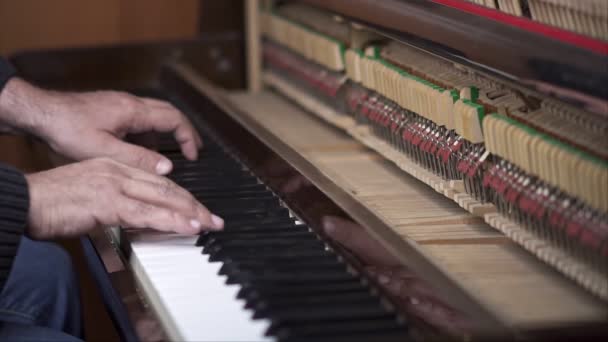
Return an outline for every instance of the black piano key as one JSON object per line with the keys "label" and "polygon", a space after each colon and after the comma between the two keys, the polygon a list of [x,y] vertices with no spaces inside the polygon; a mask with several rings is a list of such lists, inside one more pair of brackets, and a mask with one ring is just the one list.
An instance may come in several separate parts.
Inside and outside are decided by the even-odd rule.
{"label": "black piano key", "polygon": [[253,269],[276,268],[292,267],[296,268],[319,267],[338,267],[335,265],[341,265],[343,268],[347,266],[334,255],[330,254],[326,254],[318,257],[300,258],[293,258],[277,257],[261,259],[257,259],[241,260],[237,262],[227,262],[221,267],[228,267],[236,269],[250,270]]}
{"label": "black piano key", "polygon": [[295,238],[295,239],[302,238],[311,238],[311,234],[304,225],[303,227],[307,230],[296,230],[295,228],[291,227],[281,229],[263,230],[257,230],[253,232],[231,231],[226,232],[223,234],[210,234],[199,238],[199,245],[209,248],[215,245],[222,244],[228,241],[237,240],[261,240],[269,237],[276,238],[282,238],[286,239]]}
{"label": "black piano key", "polygon": [[269,316],[272,323],[268,330],[270,334],[274,333],[278,330],[283,327],[295,325],[303,323],[322,322],[351,320],[370,319],[390,319],[395,317],[395,314],[389,311],[380,304],[376,302],[375,304],[360,304],[356,303],[350,304],[343,304],[339,306],[329,306],[309,307],[301,310],[297,307],[272,310]]}
{"label": "black piano key", "polygon": [[[223,252],[210,255],[209,261],[214,262],[218,261],[224,262],[231,261],[236,262],[247,259],[262,259],[279,256],[277,252],[278,251],[266,250],[257,253],[254,251],[247,251],[247,253],[239,253],[232,250],[224,250]],[[329,251],[316,249],[312,250],[308,248],[299,248],[283,251],[280,256],[305,258],[310,257],[314,257],[328,255],[333,255]]]}
{"label": "black piano key", "polygon": [[188,167],[184,166],[176,166],[175,172],[170,174],[168,177],[176,181],[195,180],[208,180],[210,181],[218,179],[258,179],[246,170],[240,169],[236,167],[230,167],[218,169],[208,169],[201,171],[206,166],[202,165],[198,166],[192,165]]}
{"label": "black piano key", "polygon": [[275,231],[275,234],[261,233],[255,235],[251,233],[245,234],[241,237],[237,234],[232,234],[229,239],[221,238],[216,239],[211,243],[204,247],[234,248],[259,248],[263,249],[268,248],[275,248],[277,249],[294,247],[295,243],[301,246],[305,243],[310,247],[316,247],[323,248],[324,244],[313,234],[309,232],[299,232],[279,231]]}
{"label": "black piano key", "polygon": [[243,205],[250,202],[260,201],[260,202],[268,204],[272,203],[274,205],[280,205],[279,199],[274,194],[267,192],[258,192],[260,193],[239,194],[235,195],[231,198],[225,197],[216,197],[204,194],[197,196],[193,194],[198,199],[207,203],[212,203],[218,205],[226,204],[230,203],[230,200],[235,201]]}
{"label": "black piano key", "polygon": [[322,242],[318,240],[315,236],[306,233],[299,236],[286,236],[282,238],[279,236],[270,238],[260,235],[257,237],[241,239],[242,238],[235,237],[231,239],[219,239],[208,241],[203,245],[203,253],[208,254],[212,254],[225,249],[243,249],[237,254],[249,254],[249,251],[256,249],[263,251],[274,249],[279,253],[282,249],[289,248],[293,248],[297,245],[301,247],[302,243],[306,243],[308,247],[312,247],[315,245],[322,246]]}
{"label": "black piano key", "polygon": [[289,223],[294,223],[288,221],[286,224],[257,227],[249,224],[250,225],[231,226],[221,231],[209,231],[201,234],[197,242],[197,246],[204,246],[208,241],[213,240],[215,241],[224,239],[243,238],[254,238],[268,235],[277,236],[282,235],[284,236],[298,233],[301,234],[309,233],[309,228],[304,225],[289,225]]}
{"label": "black piano key", "polygon": [[374,332],[343,333],[345,334],[335,335],[315,336],[312,338],[309,336],[294,336],[280,339],[281,342],[308,342],[312,341],[317,342],[371,342],[369,341],[378,342],[405,342],[413,340],[413,339],[406,330],[402,331]]}
{"label": "black piano key", "polygon": [[[239,218],[237,215],[232,215],[230,221],[226,222],[224,230],[216,232],[208,232],[211,233],[216,233],[243,232],[254,231],[257,229],[273,230],[271,229],[281,230],[290,227],[298,228],[302,226],[296,223],[296,219],[290,216],[288,210],[286,215],[278,214],[280,215],[247,215]],[[207,232],[202,233],[206,234]]]}
{"label": "black piano key", "polygon": [[272,269],[296,268],[301,269],[324,268],[340,268],[345,271],[346,265],[339,261],[333,254],[319,257],[302,259],[275,258],[267,259],[244,260],[237,262],[225,262],[220,269],[219,274],[226,275],[233,272]]}
{"label": "black piano key", "polygon": [[[261,211],[241,212],[237,213],[233,212],[229,212],[228,215],[224,214],[223,217],[227,225],[231,223],[235,225],[252,222],[256,220],[262,220],[285,219],[289,219],[290,215],[289,211],[285,208],[274,209],[274,210],[265,212]],[[214,213],[222,216],[223,211],[221,209]]]}
{"label": "black piano key", "polygon": [[403,332],[407,329],[405,325],[393,317],[386,319],[354,320],[335,322],[316,322],[313,324],[300,324],[289,327],[278,329],[276,333],[277,337],[282,341],[295,336],[312,338],[322,336],[338,336],[342,334],[348,334],[369,333],[380,334],[388,332]]}
{"label": "black piano key", "polygon": [[269,251],[269,255],[273,255],[273,250],[276,256],[284,255],[282,253],[287,250],[295,248],[302,250],[313,250],[315,249],[322,250],[324,245],[314,234],[308,234],[303,237],[290,239],[275,238],[245,239],[232,239],[226,240],[220,245],[215,245],[211,248],[202,252],[211,254],[222,251],[222,250],[229,253],[235,253],[235,255],[250,254],[250,251],[257,252]]}
{"label": "black piano key", "polygon": [[296,296],[308,294],[342,293],[346,292],[367,290],[365,284],[359,280],[339,283],[317,284],[297,284],[287,287],[282,286],[282,284],[275,284],[271,286],[261,287],[245,286],[240,289],[236,297],[251,302],[262,299],[270,299],[278,297]]}
{"label": "black piano key", "polygon": [[275,272],[291,274],[298,272],[328,272],[330,271],[343,273],[348,270],[346,265],[336,260],[337,259],[332,260],[328,258],[325,261],[316,259],[314,264],[310,262],[308,264],[302,263],[297,264],[281,263],[275,263],[271,265],[252,262],[226,263],[220,270],[224,274],[228,275],[244,273],[265,274],[269,272]]}
{"label": "black piano key", "polygon": [[203,253],[209,254],[209,260],[224,262],[219,273],[226,276],[228,283],[240,284],[239,298],[244,299],[247,308],[252,310],[256,318],[269,317],[272,323],[268,333],[277,337],[282,341],[315,341],[404,340],[407,336],[405,327],[397,321],[396,315],[382,305],[381,301],[365,280],[350,272],[348,266],[332,251],[305,225],[297,223],[273,192],[211,137],[204,137],[206,144],[197,161],[186,160],[170,137],[166,136],[163,141],[165,154],[174,163],[174,170],[168,177],[190,192],[213,212],[225,219],[225,230],[218,232],[205,232],[200,235],[196,245],[203,246]]}
{"label": "black piano key", "polygon": [[262,185],[258,188],[247,188],[236,191],[231,192],[217,191],[190,191],[192,195],[198,199],[203,202],[208,199],[219,199],[242,198],[255,198],[259,197],[264,198],[264,197],[275,196],[270,192]]}
{"label": "black piano key", "polygon": [[216,246],[202,252],[210,255],[210,261],[236,260],[246,258],[265,258],[271,256],[310,256],[327,254],[328,252],[322,249],[316,248],[322,243],[317,240],[315,241],[302,241],[296,242],[290,241],[281,243],[277,242],[280,246],[267,245],[263,244],[256,245],[246,244],[233,244],[230,246]]}
{"label": "black piano key", "polygon": [[238,271],[227,276],[227,284],[242,284],[240,285],[253,284],[258,285],[271,283],[272,282],[293,283],[297,282],[301,283],[320,282],[339,282],[352,280],[357,278],[355,276],[343,270],[338,271],[334,270],[319,269],[313,270],[301,270],[296,269],[292,270],[284,270],[280,271],[274,270],[266,270],[258,272],[244,271]]}
{"label": "black piano key", "polygon": [[174,181],[181,186],[187,189],[191,188],[194,189],[201,189],[200,185],[205,187],[204,188],[209,190],[216,189],[224,189],[229,187],[238,188],[260,184],[258,180],[255,178],[229,179],[230,178],[222,179],[219,178],[212,181],[204,182],[204,179],[194,179],[190,178],[185,180],[177,179]]}
{"label": "black piano key", "polygon": [[323,308],[336,307],[342,307],[352,305],[357,305],[362,306],[366,305],[373,306],[379,305],[379,299],[373,296],[368,292],[359,293],[335,294],[329,296],[319,296],[299,297],[277,301],[258,301],[254,307],[254,318],[264,318],[271,317],[273,313],[282,310],[287,310],[295,308],[302,311],[315,310],[323,310]]}
{"label": "black piano key", "polygon": [[223,188],[220,188],[215,185],[209,184],[205,184],[201,183],[199,184],[188,184],[183,187],[192,193],[200,193],[202,194],[218,192],[227,193],[233,193],[241,191],[252,191],[257,190],[268,191],[263,184],[254,184],[244,185],[238,186],[230,184]]}
{"label": "black piano key", "polygon": [[262,300],[256,305],[260,308],[286,308],[295,307],[301,305],[305,306],[308,305],[320,305],[328,303],[347,303],[372,302],[377,304],[379,302],[377,297],[365,288],[364,290],[340,293],[331,293],[308,295],[310,294],[304,294],[299,296],[289,297],[276,297],[271,300]]}
{"label": "black piano key", "polygon": [[248,225],[255,224],[259,224],[260,226],[264,226],[279,225],[286,224],[290,222],[295,224],[295,219],[291,217],[288,210],[284,210],[286,211],[278,213],[273,213],[273,215],[264,215],[258,214],[252,215],[248,215],[241,217],[237,217],[237,215],[232,215],[229,221],[226,221],[225,224],[224,231],[227,231]]}
{"label": "black piano key", "polygon": [[330,295],[335,295],[347,293],[371,293],[369,288],[359,280],[347,282],[322,284],[300,284],[287,287],[281,287],[278,285],[272,286],[268,286],[264,288],[255,288],[248,286],[241,288],[236,296],[246,301],[245,308],[252,308],[260,302],[265,302],[279,301],[285,298],[298,297],[304,297]]}
{"label": "black piano key", "polygon": [[328,277],[328,279],[314,279],[301,277],[288,279],[271,279],[267,280],[260,278],[254,281],[246,282],[240,284],[243,297],[246,301],[256,301],[265,299],[266,296],[276,295],[278,293],[284,294],[290,291],[311,294],[316,292],[323,293],[328,290],[320,290],[319,287],[324,286],[329,289],[346,288],[353,288],[364,289],[362,280],[358,277],[345,272],[338,278],[332,279]]}
{"label": "black piano key", "polygon": [[222,212],[226,213],[233,212],[241,212],[264,211],[269,211],[282,209],[277,198],[271,197],[272,198],[238,199],[228,200],[224,199],[218,200],[207,200],[204,202],[205,206],[213,212]]}

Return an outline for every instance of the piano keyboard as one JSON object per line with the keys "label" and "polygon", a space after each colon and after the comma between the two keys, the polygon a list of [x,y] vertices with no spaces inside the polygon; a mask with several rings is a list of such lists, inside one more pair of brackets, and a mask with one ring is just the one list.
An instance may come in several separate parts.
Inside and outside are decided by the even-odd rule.
{"label": "piano keyboard", "polygon": [[408,339],[406,326],[392,309],[388,308],[376,292],[337,255],[306,225],[293,216],[281,203],[280,199],[210,137],[205,137],[205,147],[199,160],[194,162],[185,160],[175,146],[163,144],[161,151],[174,162],[174,171],[169,177],[188,190],[213,212],[224,218],[226,223],[224,231],[203,233],[198,237],[192,237],[140,232],[129,233],[131,248],[131,264],[171,340],[210,341],[358,341],[403,341]]}

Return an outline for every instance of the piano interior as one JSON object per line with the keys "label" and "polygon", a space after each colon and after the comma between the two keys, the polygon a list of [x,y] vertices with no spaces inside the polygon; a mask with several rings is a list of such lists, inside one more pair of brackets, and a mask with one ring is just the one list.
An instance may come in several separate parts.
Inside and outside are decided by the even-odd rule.
{"label": "piano interior", "polygon": [[[170,100],[189,115],[205,138],[206,148],[198,162],[186,162],[167,137],[160,137],[156,147],[175,162],[175,171],[170,177],[227,220],[226,231],[187,237],[113,229],[92,238],[94,248],[112,250],[136,287],[144,308],[162,326],[162,339],[202,341],[369,341],[514,339],[561,340],[608,337],[608,12],[607,1],[518,0],[294,1],[251,0],[244,3],[246,31],[242,37],[218,36],[191,43],[65,51],[17,56],[13,61],[29,78],[47,86],[82,89],[112,86]],[[121,301],[111,310],[125,321],[119,324],[124,339],[141,339]],[[229,76],[218,61],[237,60]],[[112,274],[106,257],[102,257],[106,272]]]}

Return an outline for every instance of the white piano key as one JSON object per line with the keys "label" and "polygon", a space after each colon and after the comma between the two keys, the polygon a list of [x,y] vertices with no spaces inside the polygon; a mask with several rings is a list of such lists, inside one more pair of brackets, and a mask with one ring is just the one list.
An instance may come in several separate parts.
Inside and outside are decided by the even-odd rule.
{"label": "white piano key", "polygon": [[207,255],[202,254],[202,247],[194,246],[197,238],[146,232],[129,234],[132,250],[131,263],[138,276],[150,303],[159,315],[161,322],[165,327],[170,339],[182,341],[270,341],[274,340],[263,335],[270,324],[268,320],[253,320],[251,311],[244,309],[245,302],[236,298],[240,286],[225,284],[226,277],[218,275],[221,263],[210,263]]}

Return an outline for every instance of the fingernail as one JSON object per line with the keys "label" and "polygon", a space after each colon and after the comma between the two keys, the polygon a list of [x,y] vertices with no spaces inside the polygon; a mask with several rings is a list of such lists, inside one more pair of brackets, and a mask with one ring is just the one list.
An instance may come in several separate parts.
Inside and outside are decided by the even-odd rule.
{"label": "fingernail", "polygon": [[211,220],[213,224],[216,228],[221,229],[224,227],[224,220],[221,218],[215,215],[211,215]]}
{"label": "fingernail", "polygon": [[191,227],[197,230],[201,230],[200,229],[202,225],[200,221],[194,219],[190,221],[190,223]]}
{"label": "fingernail", "polygon": [[159,161],[156,167],[156,171],[158,175],[164,175],[168,174],[171,170],[172,168],[172,164],[169,160],[165,159],[161,159],[163,160]]}

